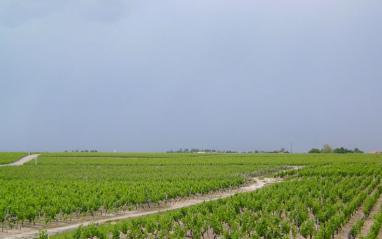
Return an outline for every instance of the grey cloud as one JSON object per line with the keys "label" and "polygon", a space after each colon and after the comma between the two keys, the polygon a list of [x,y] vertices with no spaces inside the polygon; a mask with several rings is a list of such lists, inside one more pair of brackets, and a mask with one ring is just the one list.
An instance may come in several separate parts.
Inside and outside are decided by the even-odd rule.
{"label": "grey cloud", "polygon": [[294,142],[295,152],[302,152],[329,142],[334,147],[360,148],[367,151],[379,150],[382,130],[378,121],[382,115],[379,109],[382,70],[380,66],[382,33],[379,26],[382,22],[379,2],[339,1],[335,2],[311,1],[274,1],[270,2],[242,1],[238,2],[224,1],[70,1],[55,3],[35,0],[35,5],[7,2],[2,2],[0,9],[8,9],[0,21],[0,62],[3,67],[0,73],[0,97],[1,110],[0,134],[8,136],[0,142],[4,150],[60,150],[86,147],[100,150],[139,151],[161,151],[189,147],[243,150],[288,148],[290,142]]}
{"label": "grey cloud", "polygon": [[0,3],[0,23],[7,27],[16,27],[22,24],[35,19],[39,19],[48,17],[51,14],[56,11],[59,11],[62,6],[59,1],[51,1],[47,0],[37,1],[13,0],[5,0]]}

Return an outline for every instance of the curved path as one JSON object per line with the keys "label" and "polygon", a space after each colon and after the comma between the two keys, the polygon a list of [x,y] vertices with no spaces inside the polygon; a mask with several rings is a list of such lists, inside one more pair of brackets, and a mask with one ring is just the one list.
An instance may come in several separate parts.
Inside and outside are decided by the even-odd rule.
{"label": "curved path", "polygon": [[17,166],[22,165],[27,162],[34,159],[35,158],[41,154],[31,154],[33,155],[29,155],[25,156],[22,158],[14,162],[7,164],[0,165],[1,166]]}
{"label": "curved path", "polygon": [[[81,221],[72,222],[72,224],[68,223],[60,223],[56,225],[51,225],[55,228],[48,228],[47,231],[48,235],[52,235],[59,234],[66,231],[74,230],[81,225],[85,226],[91,223],[96,223],[101,224],[110,221],[142,216],[156,213],[161,212],[172,210],[190,206],[202,203],[205,201],[211,201],[231,196],[237,193],[245,192],[254,191],[265,186],[265,185],[280,182],[283,180],[279,178],[267,178],[261,179],[256,177],[254,182],[249,185],[227,192],[217,192],[212,195],[205,195],[201,198],[195,199],[189,198],[185,201],[176,202],[169,204],[165,206],[161,206],[147,210],[143,211],[140,210],[136,211],[132,211],[117,215],[105,217],[100,219]],[[38,238],[38,230],[44,228],[37,228],[25,227],[20,230],[10,230],[6,233],[0,233],[0,238]]]}

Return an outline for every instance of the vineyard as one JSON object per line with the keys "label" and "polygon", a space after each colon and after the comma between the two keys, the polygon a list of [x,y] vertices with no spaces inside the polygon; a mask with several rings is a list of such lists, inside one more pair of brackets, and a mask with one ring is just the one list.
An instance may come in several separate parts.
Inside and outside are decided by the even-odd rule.
{"label": "vineyard", "polygon": [[27,155],[27,153],[25,152],[0,152],[0,165],[3,164],[7,164],[15,161]]}
{"label": "vineyard", "polygon": [[234,188],[246,183],[253,177],[285,168],[285,166],[275,165],[260,165],[252,162],[247,158],[238,159],[236,164],[229,158],[222,160],[216,155],[211,157],[188,155],[166,157],[162,154],[114,154],[95,156],[91,154],[44,154],[38,157],[37,166],[34,160],[21,167],[0,167],[0,221],[2,225],[2,231],[23,226],[36,225],[47,225],[53,222],[81,219],[90,216],[106,215],[112,212],[127,211],[156,206],[160,203],[164,203],[194,195],[200,195],[228,188]]}
{"label": "vineyard", "polygon": [[[58,238],[320,238],[381,238],[382,210],[381,198],[382,188],[382,160],[380,156],[367,154],[347,155],[324,154],[320,155],[296,154],[139,154],[114,153],[47,153],[39,156],[37,165],[33,161],[21,167],[0,167],[0,220],[4,237],[11,231],[21,227],[44,228],[59,222],[68,222],[137,210],[147,210],[195,197],[232,190],[240,186],[252,183],[253,177],[267,177],[284,178],[283,182],[273,184],[252,192],[241,193],[214,201],[207,201],[198,205],[141,217],[122,220],[114,224],[81,226],[73,232],[51,237]],[[297,170],[288,166],[299,165],[304,167]],[[43,230],[39,237],[46,236]]]}

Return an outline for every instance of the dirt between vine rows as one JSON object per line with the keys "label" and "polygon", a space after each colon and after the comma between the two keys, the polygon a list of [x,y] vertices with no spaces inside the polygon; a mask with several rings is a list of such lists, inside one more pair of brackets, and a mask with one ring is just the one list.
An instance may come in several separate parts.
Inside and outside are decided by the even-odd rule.
{"label": "dirt between vine rows", "polygon": [[[354,211],[354,212],[347,223],[339,229],[339,233],[334,235],[334,239],[338,239],[347,238],[348,234],[350,231],[351,227],[355,224],[358,219],[360,219],[365,216],[363,212],[364,206],[364,201],[359,208]],[[377,186],[370,195],[372,195],[376,192],[378,185]],[[363,227],[363,229],[366,225],[366,220],[363,226]],[[362,232],[367,234],[369,230],[365,232]],[[370,230],[371,225],[369,225],[368,227]],[[374,215],[369,214],[371,215],[369,217]],[[359,238],[359,235],[356,237]],[[381,199],[380,197],[379,200]],[[371,224],[373,223],[372,221]]]}
{"label": "dirt between vine rows", "polygon": [[[374,222],[374,215],[378,213],[381,207],[382,199],[382,195],[377,201],[376,203],[371,210],[369,215],[365,220],[364,225],[358,237],[356,238],[360,238],[361,236],[366,237],[368,232],[369,232],[371,227]],[[380,232],[380,237],[382,237],[382,235]]]}
{"label": "dirt between vine rows", "polygon": [[254,191],[267,185],[283,181],[281,178],[267,178],[255,177],[253,182],[237,189],[230,190],[228,191],[218,192],[208,195],[204,195],[197,198],[192,198],[192,196],[184,201],[176,201],[172,203],[169,203],[164,206],[154,207],[156,208],[142,209],[125,212],[121,214],[109,214],[106,216],[100,216],[96,219],[89,217],[71,221],[64,222],[52,223],[42,226],[25,226],[20,229],[5,230],[5,232],[0,232],[0,238],[34,238],[38,237],[39,230],[43,229],[47,230],[48,235],[53,235],[62,233],[66,231],[74,230],[81,225],[85,226],[93,222],[100,224],[112,221],[158,213],[190,206],[203,203],[205,201],[211,201],[231,196],[238,193]]}

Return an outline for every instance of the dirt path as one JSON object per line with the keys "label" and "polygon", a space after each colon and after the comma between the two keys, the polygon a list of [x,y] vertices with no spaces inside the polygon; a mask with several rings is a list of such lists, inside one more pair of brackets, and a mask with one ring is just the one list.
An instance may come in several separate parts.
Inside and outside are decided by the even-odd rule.
{"label": "dirt path", "polygon": [[[66,231],[73,230],[77,228],[81,225],[85,226],[89,224],[94,222],[100,224],[110,221],[142,216],[186,207],[202,203],[205,201],[211,201],[231,196],[237,193],[247,192],[254,191],[265,186],[265,185],[280,182],[282,181],[282,179],[276,178],[267,178],[261,179],[257,177],[253,178],[256,182],[252,183],[249,185],[236,189],[229,191],[221,192],[217,192],[211,195],[206,195],[200,198],[195,199],[189,198],[185,201],[175,202],[170,205],[162,206],[143,211],[142,210],[126,212],[124,214],[116,215],[108,217],[104,217],[101,219],[76,221],[71,223],[58,223],[52,228],[48,228],[47,231],[48,235],[52,235],[59,234]],[[24,227],[20,230],[8,230],[8,232],[2,233],[0,231],[0,238],[34,238],[38,237],[38,230],[43,228],[33,227]]]}
{"label": "dirt path", "polygon": [[17,166],[22,165],[27,162],[34,159],[35,158],[41,154],[31,154],[33,155],[29,155],[25,156],[22,158],[14,162],[8,164],[0,165],[1,166]]}

